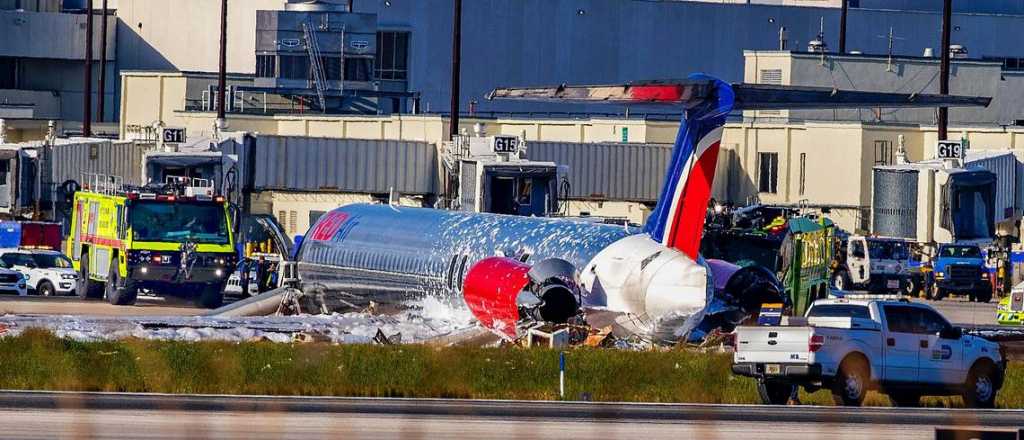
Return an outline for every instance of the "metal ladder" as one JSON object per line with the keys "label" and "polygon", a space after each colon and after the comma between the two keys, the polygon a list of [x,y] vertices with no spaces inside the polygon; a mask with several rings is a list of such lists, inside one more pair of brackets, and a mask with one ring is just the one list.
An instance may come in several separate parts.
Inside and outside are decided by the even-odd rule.
{"label": "metal ladder", "polygon": [[317,93],[321,111],[326,111],[326,106],[325,94],[326,86],[326,80],[325,75],[321,61],[321,54],[317,38],[316,30],[306,21],[302,25],[306,42],[306,46],[310,59],[310,66],[313,74],[314,84]]}

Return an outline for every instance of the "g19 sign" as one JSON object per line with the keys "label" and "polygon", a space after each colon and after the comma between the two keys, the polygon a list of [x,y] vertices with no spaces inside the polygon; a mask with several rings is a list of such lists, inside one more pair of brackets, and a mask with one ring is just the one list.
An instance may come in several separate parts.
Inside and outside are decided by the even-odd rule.
{"label": "g19 sign", "polygon": [[962,141],[938,141],[936,153],[936,158],[941,159],[963,159],[965,151]]}

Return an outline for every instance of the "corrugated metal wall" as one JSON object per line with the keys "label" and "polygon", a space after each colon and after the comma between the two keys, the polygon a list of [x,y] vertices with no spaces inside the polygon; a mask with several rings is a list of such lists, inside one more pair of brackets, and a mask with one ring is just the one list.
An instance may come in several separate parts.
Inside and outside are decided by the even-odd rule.
{"label": "corrugated metal wall", "polygon": [[663,183],[673,145],[663,144],[587,143],[549,142],[529,142],[527,146],[529,159],[537,161],[548,161],[569,167],[569,179],[571,186],[569,198],[576,199],[598,199],[652,202],[657,200]]}
{"label": "corrugated metal wall", "polygon": [[49,183],[58,184],[68,180],[83,182],[83,173],[89,173],[111,175],[123,177],[125,183],[137,185],[142,185],[143,156],[147,153],[156,150],[156,144],[151,143],[99,141],[84,143],[58,144],[52,150]]}
{"label": "corrugated metal wall", "polygon": [[1017,171],[1018,163],[1015,156],[1012,152],[996,155],[989,154],[985,155],[976,154],[982,158],[972,158],[973,154],[969,152],[967,158],[966,165],[970,167],[980,167],[997,174],[995,202],[995,221],[1001,221],[1012,218],[1018,213],[1020,208],[1017,204]]}
{"label": "corrugated metal wall", "polygon": [[873,172],[873,181],[872,232],[885,237],[896,237],[910,239],[917,239],[918,198],[918,187],[919,171],[913,170],[876,169]]}
{"label": "corrugated metal wall", "polygon": [[[388,193],[391,189],[404,194],[427,194],[436,193],[439,184],[437,150],[433,144],[423,142],[294,137],[259,135],[251,145],[256,147],[254,169],[256,190],[327,191],[370,193]],[[239,153],[239,160],[244,161],[244,156]]]}

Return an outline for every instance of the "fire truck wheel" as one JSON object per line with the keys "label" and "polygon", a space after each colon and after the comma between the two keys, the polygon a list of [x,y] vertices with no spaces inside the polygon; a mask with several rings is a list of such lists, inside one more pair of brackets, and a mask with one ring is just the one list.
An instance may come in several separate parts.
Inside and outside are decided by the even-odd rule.
{"label": "fire truck wheel", "polygon": [[81,257],[81,264],[80,283],[76,290],[80,298],[83,299],[100,298],[103,292],[103,288],[102,284],[89,278],[89,256],[87,253],[83,253]]}
{"label": "fire truck wheel", "polygon": [[224,285],[221,283],[212,283],[212,284],[199,285],[199,295],[197,299],[197,302],[200,307],[212,309],[218,308],[223,305]]}
{"label": "fire truck wheel", "polygon": [[111,262],[110,271],[106,285],[105,294],[107,300],[114,305],[134,305],[136,301],[138,290],[130,280],[122,280],[120,276],[116,260]]}

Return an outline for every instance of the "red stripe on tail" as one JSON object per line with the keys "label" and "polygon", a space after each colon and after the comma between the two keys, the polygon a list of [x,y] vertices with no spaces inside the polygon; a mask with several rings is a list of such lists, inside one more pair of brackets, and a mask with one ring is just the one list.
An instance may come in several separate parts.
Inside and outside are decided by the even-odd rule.
{"label": "red stripe on tail", "polygon": [[668,245],[683,252],[695,261],[698,257],[700,244],[707,211],[707,206],[711,196],[711,187],[714,180],[720,144],[720,140],[711,145],[703,155],[699,157],[694,167],[690,172],[684,188],[680,195],[679,205],[675,217],[670,224]]}

